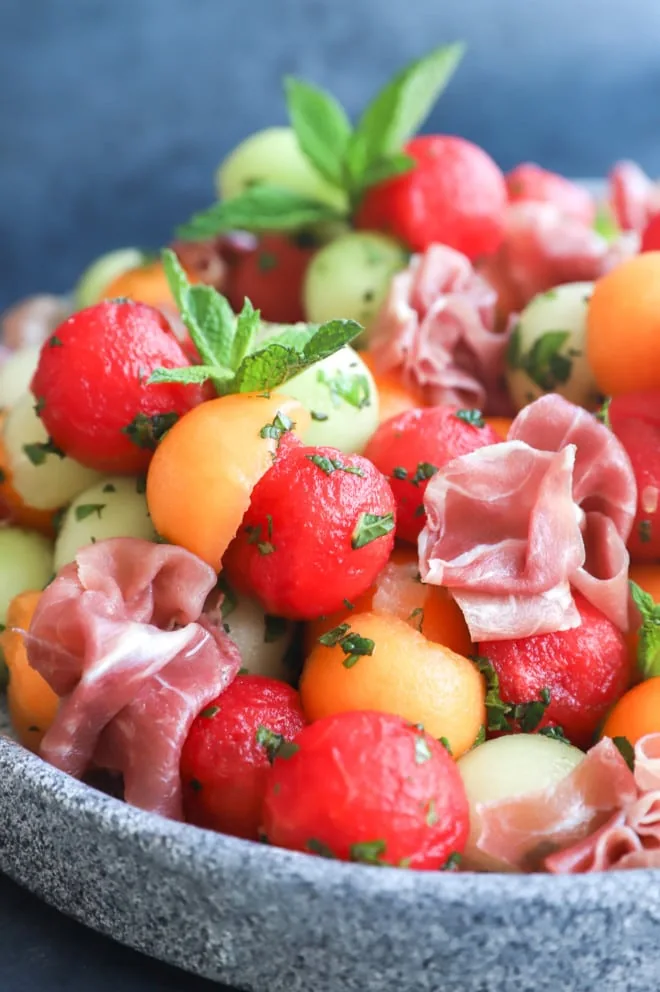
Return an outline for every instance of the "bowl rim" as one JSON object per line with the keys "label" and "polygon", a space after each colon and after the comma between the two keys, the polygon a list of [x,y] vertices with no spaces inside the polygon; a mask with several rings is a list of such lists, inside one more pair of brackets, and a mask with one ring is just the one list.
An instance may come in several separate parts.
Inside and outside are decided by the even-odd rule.
{"label": "bowl rim", "polygon": [[[264,872],[276,866],[278,878],[289,876],[297,882],[326,889],[353,887],[367,897],[381,897],[385,893],[408,898],[411,893],[456,903],[473,903],[476,895],[491,899],[496,892],[499,902],[562,904],[567,893],[598,901],[620,894],[621,876],[626,876],[628,891],[634,878],[640,895],[651,882],[657,883],[658,870],[646,869],[570,875],[426,871],[404,870],[390,866],[372,866],[331,860],[218,833],[139,809],[73,778],[51,766],[16,742],[0,734],[0,770],[3,780],[0,796],[0,810],[7,819],[7,809],[3,807],[2,792],[12,796],[19,781],[21,790],[33,794],[36,800],[60,807],[63,814],[62,822],[72,824],[83,815],[87,827],[122,844],[141,844],[144,852],[155,865],[167,872],[186,866],[187,873],[196,878],[208,878],[210,873],[224,873],[231,864],[239,865],[242,872]],[[44,808],[43,823],[49,816]]]}

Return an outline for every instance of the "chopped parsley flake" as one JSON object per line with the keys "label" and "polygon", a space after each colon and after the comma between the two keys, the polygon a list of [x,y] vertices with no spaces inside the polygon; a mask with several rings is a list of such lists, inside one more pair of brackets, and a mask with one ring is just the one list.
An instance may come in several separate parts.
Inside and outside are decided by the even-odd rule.
{"label": "chopped parsley flake", "polygon": [[264,439],[272,439],[279,443],[283,434],[291,430],[295,425],[293,421],[284,413],[278,411],[275,417],[271,423],[264,425],[259,432],[259,436]]}
{"label": "chopped parsley flake", "polygon": [[325,413],[318,411],[311,411],[311,417],[313,421],[321,422],[329,420],[329,415]]}
{"label": "chopped parsley flake", "polygon": [[46,442],[37,442],[23,445],[23,450],[30,461],[35,466],[39,466],[43,464],[49,454],[53,454],[63,459],[66,454],[50,439]]}
{"label": "chopped parsley flake", "polygon": [[216,705],[211,705],[202,710],[200,716],[203,718],[207,718],[209,719],[215,716],[221,709]]}
{"label": "chopped parsley flake", "polygon": [[311,837],[306,843],[306,847],[308,851],[319,856],[330,859],[335,859],[335,856],[330,847],[323,842]]}
{"label": "chopped parsley flake", "polygon": [[477,409],[461,409],[456,412],[455,416],[460,420],[476,428],[482,428],[486,425],[481,410]]}
{"label": "chopped parsley flake", "polygon": [[346,656],[342,664],[346,668],[352,668],[363,657],[372,655],[375,648],[375,643],[372,639],[364,637],[350,630],[350,624],[343,623],[324,634],[319,638],[319,642],[325,646],[332,647],[339,645]]}
{"label": "chopped parsley flake", "polygon": [[364,477],[364,472],[360,467],[347,465],[339,458],[332,458],[321,455],[315,454],[304,456],[310,461],[324,472],[325,474],[330,475],[337,470]]}
{"label": "chopped parsley flake", "polygon": [[202,784],[198,779],[192,778],[189,783],[190,788],[195,792],[200,792],[203,788]]}
{"label": "chopped parsley flake", "polygon": [[395,528],[394,516],[392,512],[382,515],[366,513],[362,513],[359,518],[352,536],[351,545],[354,550],[358,550],[375,540],[390,533]]}
{"label": "chopped parsley flake", "polygon": [[81,521],[91,516],[96,513],[100,520],[102,512],[105,508],[106,504],[84,504],[76,507],[75,510],[75,517],[77,521]]}
{"label": "chopped parsley flake", "polygon": [[383,856],[386,851],[386,843],[383,839],[352,844],[350,847],[350,857],[351,861],[367,864],[376,865],[383,864]]}
{"label": "chopped parsley flake", "polygon": [[369,382],[366,376],[360,373],[348,374],[339,369],[330,377],[323,369],[317,373],[317,381],[328,388],[333,405],[338,406],[344,401],[358,410],[370,405],[370,393]]}
{"label": "chopped parsley flake", "polygon": [[438,467],[428,462],[419,462],[414,474],[410,480],[413,485],[418,486],[421,482],[426,481],[438,472]]}
{"label": "chopped parsley flake", "polygon": [[462,856],[459,852],[454,852],[449,856],[447,860],[441,868],[442,871],[455,871],[459,869],[462,858]]}
{"label": "chopped parsley flake", "polygon": [[446,737],[443,736],[439,738],[439,743],[441,743],[445,749],[446,749],[450,756],[454,755],[453,754],[450,742]]}
{"label": "chopped parsley flake", "polygon": [[408,618],[408,622],[414,621],[413,625],[420,632],[422,631],[422,627],[424,620],[424,611],[422,607],[418,607],[413,610]]}
{"label": "chopped parsley flake", "polygon": [[50,347],[62,347],[63,343],[60,338],[53,334],[48,341]]}
{"label": "chopped parsley flake", "polygon": [[46,404],[46,401],[44,397],[38,397],[34,406],[35,413],[39,416],[44,409]]}
{"label": "chopped parsley flake", "polygon": [[615,736],[612,740],[626,762],[631,771],[634,771],[635,751],[633,746],[626,736]]}
{"label": "chopped parsley flake", "polygon": [[158,444],[179,418],[179,414],[174,412],[149,416],[141,412],[126,426],[122,428],[121,432],[128,436],[129,440],[139,448],[155,451]]}
{"label": "chopped parsley flake", "polygon": [[652,520],[644,519],[639,521],[639,540],[643,543],[649,543],[652,539]]}
{"label": "chopped parsley flake", "polygon": [[405,467],[397,466],[392,470],[392,477],[399,480],[405,480],[407,477],[407,470]]}

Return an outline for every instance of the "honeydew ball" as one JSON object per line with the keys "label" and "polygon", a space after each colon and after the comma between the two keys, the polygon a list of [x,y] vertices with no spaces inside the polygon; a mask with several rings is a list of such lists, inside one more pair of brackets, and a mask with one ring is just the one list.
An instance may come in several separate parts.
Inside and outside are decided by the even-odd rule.
{"label": "honeydew ball", "polygon": [[289,681],[291,674],[285,662],[285,658],[293,637],[294,626],[291,622],[275,617],[269,617],[256,601],[246,596],[238,596],[232,592],[226,595],[223,611],[227,632],[239,649],[243,666],[251,674],[266,676],[283,681]]}
{"label": "honeydew ball", "polygon": [[311,413],[311,424],[301,437],[306,444],[331,446],[347,453],[358,453],[363,451],[369,439],[378,426],[379,418],[378,391],[371,373],[358,353],[348,345],[334,354],[312,366],[280,387],[281,392],[298,400]]}
{"label": "honeydew ball", "polygon": [[39,360],[40,346],[28,346],[11,353],[4,363],[0,364],[0,409],[10,409],[28,390]]}
{"label": "honeydew ball", "polygon": [[103,298],[104,290],[117,278],[125,272],[144,263],[144,253],[136,248],[130,247],[119,249],[106,253],[95,260],[82,274],[74,290],[74,300],[75,308],[79,310],[94,305]]}
{"label": "honeydew ball", "polygon": [[546,392],[557,392],[572,402],[590,409],[596,408],[600,402],[598,389],[587,360],[586,349],[586,319],[593,282],[581,282],[562,285],[534,297],[521,313],[510,340],[507,356],[507,379],[509,391],[516,408],[520,409]]}
{"label": "honeydew ball", "polygon": [[330,184],[316,171],[301,150],[293,130],[288,127],[272,127],[254,133],[242,142],[223,160],[216,173],[216,185],[219,198],[229,200],[239,195],[251,186],[261,184],[276,186],[328,204],[339,209],[346,208],[346,198],[343,192]]}
{"label": "honeydew ball", "polygon": [[463,755],[457,763],[465,787],[470,809],[470,833],[461,864],[468,869],[491,871],[511,871],[510,867],[479,850],[476,845],[480,833],[481,821],[478,805],[530,795],[555,785],[568,775],[584,759],[584,753],[570,744],[538,734],[516,734],[488,741]]}
{"label": "honeydew ball", "polygon": [[35,397],[30,393],[25,393],[15,404],[7,415],[3,428],[3,442],[12,476],[12,484],[27,506],[42,510],[54,510],[66,505],[80,492],[101,478],[100,474],[70,458],[48,450],[49,438],[45,428],[35,409]]}
{"label": "honeydew ball", "polygon": [[335,318],[354,319],[368,329],[386,297],[393,276],[407,265],[407,254],[398,242],[384,235],[368,232],[349,232],[337,238],[319,250],[312,260],[306,272],[303,290],[305,312],[308,320],[319,324]]}
{"label": "honeydew ball", "polygon": [[142,480],[120,476],[111,476],[103,478],[76,496],[63,517],[55,545],[55,570],[74,560],[80,549],[101,540],[118,537],[130,537],[154,541],[158,538],[148,511]]}
{"label": "honeydew ball", "polygon": [[45,537],[37,533],[14,527],[5,527],[0,529],[0,623],[6,623],[7,609],[12,599],[20,593],[30,590],[40,590],[49,582],[54,572],[52,543]]}

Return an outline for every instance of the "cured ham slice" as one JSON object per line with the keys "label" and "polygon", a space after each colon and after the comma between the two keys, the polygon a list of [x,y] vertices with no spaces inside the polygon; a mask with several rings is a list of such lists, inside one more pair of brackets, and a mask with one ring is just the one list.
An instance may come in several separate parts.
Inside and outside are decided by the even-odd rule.
{"label": "cured ham slice", "polygon": [[622,230],[641,233],[654,215],[660,212],[660,184],[654,183],[635,162],[625,160],[615,164],[609,175],[609,198],[615,218]]}
{"label": "cured ham slice", "polygon": [[570,589],[576,589],[623,631],[628,625],[628,554],[625,546],[636,511],[636,484],[628,457],[615,436],[588,413],[557,395],[546,395],[523,410],[514,420],[506,442],[462,456],[443,466],[429,482],[424,498],[426,525],[419,538],[420,570],[423,581],[448,587],[462,609],[473,640],[501,640],[569,629],[580,623]]}
{"label": "cured ham slice", "polygon": [[230,684],[240,666],[239,652],[218,623],[201,616],[207,596],[217,583],[214,570],[182,548],[119,537],[81,549],[74,563],[66,566],[43,593],[25,640],[30,663],[62,699],[57,717],[42,741],[41,754],[49,763],[79,778],[93,765],[124,773],[126,801],[143,808],[181,819],[179,761],[181,748],[195,715]]}
{"label": "cured ham slice", "polygon": [[600,828],[546,858],[544,864],[547,870],[556,874],[569,874],[620,869],[660,867],[660,734],[656,733],[642,738],[635,747],[635,770],[633,780],[635,786],[634,795],[622,792],[616,810]]}
{"label": "cured ham slice", "polygon": [[564,283],[596,280],[616,265],[635,254],[639,248],[639,239],[634,236],[623,237],[611,244],[581,219],[566,216],[555,204],[525,201],[512,204],[508,209],[503,243],[498,252],[484,265],[483,274],[497,290],[508,312],[521,310],[534,296]]}
{"label": "cured ham slice", "polygon": [[475,270],[467,257],[445,245],[432,245],[424,254],[413,256],[408,269],[393,278],[388,295],[371,328],[370,341],[374,367],[380,374],[395,373],[408,385],[421,391],[428,405],[447,404],[505,414],[511,409],[504,381],[504,359],[508,336],[494,331],[496,292]]}
{"label": "cured ham slice", "polygon": [[596,836],[605,823],[617,830],[619,826],[618,814],[621,807],[635,801],[637,794],[635,780],[626,763],[611,740],[604,738],[567,777],[546,790],[478,806],[482,831],[476,842],[478,849],[516,871],[536,871],[551,861],[550,852],[578,844],[586,838]]}

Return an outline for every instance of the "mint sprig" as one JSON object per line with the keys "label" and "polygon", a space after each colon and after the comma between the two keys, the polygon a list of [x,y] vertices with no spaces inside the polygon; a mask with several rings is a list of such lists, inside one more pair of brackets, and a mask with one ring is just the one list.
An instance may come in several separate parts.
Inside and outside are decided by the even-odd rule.
{"label": "mint sprig", "polygon": [[[366,108],[354,127],[345,111],[334,97],[320,88],[293,77],[285,78],[285,95],[290,122],[301,150],[315,170],[328,182],[345,192],[350,214],[354,213],[366,191],[385,180],[411,170],[416,162],[402,151],[405,143],[421,127],[451,78],[463,55],[464,45],[457,43],[437,48],[407,66],[385,85]],[[349,218],[347,214],[321,201],[265,183],[256,184],[230,200],[218,203],[199,213],[177,230],[177,237],[186,240],[204,239],[230,230],[269,231],[291,231],[322,222]]]}
{"label": "mint sprig", "polygon": [[660,605],[655,603],[654,598],[633,581],[629,581],[632,598],[641,615],[642,623],[639,630],[637,660],[639,670],[644,679],[660,676]]}
{"label": "mint sprig", "polygon": [[246,298],[241,313],[236,316],[225,298],[212,287],[204,285],[191,285],[175,254],[166,248],[162,254],[163,264],[169,285],[182,319],[204,364],[179,368],[158,368],[150,375],[149,384],[172,382],[187,384],[211,381],[219,395],[276,389],[289,379],[339,350],[362,332],[361,324],[350,320],[334,320],[319,326],[302,327],[298,340],[289,329],[257,345],[261,326],[260,315]]}

